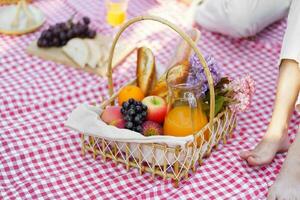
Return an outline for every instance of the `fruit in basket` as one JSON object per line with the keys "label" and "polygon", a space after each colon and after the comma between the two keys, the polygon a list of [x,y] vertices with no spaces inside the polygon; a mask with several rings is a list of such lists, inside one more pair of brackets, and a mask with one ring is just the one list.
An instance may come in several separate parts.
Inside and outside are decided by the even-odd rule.
{"label": "fruit in basket", "polygon": [[67,42],[73,38],[94,38],[96,35],[96,31],[89,28],[90,20],[88,17],[83,17],[82,22],[80,22],[74,23],[71,19],[66,22],[58,23],[49,27],[49,28],[43,31],[37,42],[38,47],[59,47],[63,46],[68,43]]}
{"label": "fruit in basket", "polygon": [[137,79],[137,86],[140,87],[144,94],[145,95],[147,95],[150,91],[154,85],[156,81],[156,79],[155,58],[152,52],[149,48],[143,47],[142,47],[138,49],[137,54],[137,69],[136,73]]}
{"label": "fruit in basket", "polygon": [[[192,113],[191,107],[183,105],[182,106],[178,106],[169,111],[165,119],[164,125],[163,130],[164,128],[164,133],[165,135],[178,136],[187,136],[197,132],[198,131],[205,126],[208,122],[207,117],[204,112],[203,113],[201,109],[196,110]],[[194,128],[193,126],[194,123]]]}
{"label": "fruit in basket", "polygon": [[163,131],[162,126],[158,123],[151,121],[145,121],[142,125],[142,134],[145,136],[162,135],[163,133]]}
{"label": "fruit in basket", "polygon": [[143,104],[143,103],[139,101],[136,101],[132,98],[127,101],[123,102],[121,110],[121,113],[126,123],[125,124],[125,128],[141,133],[142,133],[142,125],[145,120],[146,120],[147,112],[147,106]]}
{"label": "fruit in basket", "polygon": [[101,119],[106,123],[110,125],[116,126],[116,127],[120,128],[124,128],[125,126],[125,122],[121,113],[121,107],[119,106],[107,106],[105,110],[103,112],[101,116]]}
{"label": "fruit in basket", "polygon": [[74,38],[67,43],[67,45],[62,48],[63,52],[69,57],[77,64],[81,67],[84,68],[88,61],[89,57],[89,49],[87,45],[84,41],[84,40],[78,38]]}
{"label": "fruit in basket", "polygon": [[158,96],[147,96],[149,97],[145,97],[142,101],[142,103],[146,105],[148,108],[147,120],[159,123],[163,123],[164,120],[166,115],[167,109],[167,105],[164,99]]}
{"label": "fruit in basket", "polygon": [[125,121],[122,119],[118,119],[113,121],[108,125],[116,126],[114,127],[121,128],[125,128]]}
{"label": "fruit in basket", "polygon": [[144,96],[144,94],[140,88],[136,86],[130,85],[123,87],[120,91],[118,97],[118,101],[119,105],[122,105],[124,101],[125,102],[132,98],[133,99],[137,101],[139,101],[143,100]]}

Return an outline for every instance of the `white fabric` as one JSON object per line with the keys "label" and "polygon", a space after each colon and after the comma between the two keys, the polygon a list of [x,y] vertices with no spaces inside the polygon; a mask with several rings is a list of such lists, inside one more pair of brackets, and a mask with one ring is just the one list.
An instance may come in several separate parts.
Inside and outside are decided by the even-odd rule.
{"label": "white fabric", "polygon": [[288,18],[288,22],[287,27],[282,46],[281,52],[280,59],[284,59],[284,58],[288,59],[292,59],[296,61],[300,64],[300,0],[293,0],[290,7]]}
{"label": "white fabric", "polygon": [[[288,22],[286,31],[283,42],[280,56],[280,60],[285,59],[292,59],[298,62],[300,68],[300,0],[207,0],[196,9],[196,22],[200,25],[209,30],[222,33],[234,37],[245,37],[252,36],[259,32],[267,26],[276,21],[282,18],[288,14]],[[300,112],[300,92],[298,98],[296,105],[296,109]]]}
{"label": "white fabric", "polygon": [[172,147],[179,145],[183,147],[189,141],[193,141],[193,136],[180,137],[166,136],[152,136],[146,137],[139,133],[126,129],[120,129],[113,126],[108,125],[104,122],[99,117],[102,112],[102,110],[96,106],[92,106],[84,104],[81,104],[74,110],[72,112],[65,123],[66,126],[72,129],[85,134],[102,138],[113,141],[127,142],[144,143],[158,143],[167,144]]}
{"label": "white fabric", "polygon": [[[300,0],[293,0],[290,7],[288,19],[288,23],[286,31],[283,42],[280,56],[280,60],[283,59],[292,59],[298,62],[299,70],[300,68]],[[300,112],[300,92],[296,103],[296,110]]]}
{"label": "white fabric", "polygon": [[[117,142],[118,147],[121,151],[125,152],[126,149],[125,142],[130,142],[131,144],[129,146],[131,153],[130,155],[137,159],[139,156],[138,143],[155,143],[166,144],[171,147],[176,147],[174,146],[180,145],[184,150],[177,156],[173,153],[170,152],[165,155],[165,153],[162,149],[158,149],[153,153],[151,146],[143,146],[141,150],[143,157],[143,161],[150,163],[154,163],[157,165],[164,165],[165,157],[169,165],[172,165],[175,161],[179,161],[181,163],[190,163],[197,160],[199,156],[203,156],[207,148],[207,143],[203,144],[202,148],[194,151],[192,147],[185,147],[186,142],[193,141],[193,136],[180,137],[166,136],[152,136],[146,137],[136,132],[130,130],[124,129],[120,129],[113,126],[108,125],[101,120],[100,115],[102,111],[99,107],[82,104],[72,111],[64,125],[83,134],[88,135],[106,139],[108,142],[113,141]],[[155,154],[155,158],[153,161],[153,155]]]}
{"label": "white fabric", "polygon": [[270,24],[282,18],[287,15],[291,0],[205,0],[196,10],[196,22],[209,30],[222,33],[236,38],[252,36],[263,29]]}

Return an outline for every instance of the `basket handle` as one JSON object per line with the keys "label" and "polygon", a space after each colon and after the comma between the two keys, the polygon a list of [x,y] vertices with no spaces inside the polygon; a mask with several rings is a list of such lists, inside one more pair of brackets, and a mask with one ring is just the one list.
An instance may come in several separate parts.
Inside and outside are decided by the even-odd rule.
{"label": "basket handle", "polygon": [[126,22],[120,29],[117,33],[112,43],[112,45],[109,53],[108,64],[108,68],[107,73],[108,79],[109,95],[112,96],[113,94],[113,90],[112,69],[112,61],[115,48],[116,44],[117,43],[119,38],[125,29],[131,25],[139,21],[148,20],[156,21],[161,23],[167,26],[172,29],[180,35],[190,46],[194,51],[198,57],[204,69],[204,71],[208,81],[210,93],[210,120],[209,120],[211,131],[213,127],[213,123],[215,108],[215,95],[213,81],[212,77],[205,60],[203,56],[192,39],[184,32],[180,29],[174,24],[162,18],[155,16],[140,16],[131,19]]}

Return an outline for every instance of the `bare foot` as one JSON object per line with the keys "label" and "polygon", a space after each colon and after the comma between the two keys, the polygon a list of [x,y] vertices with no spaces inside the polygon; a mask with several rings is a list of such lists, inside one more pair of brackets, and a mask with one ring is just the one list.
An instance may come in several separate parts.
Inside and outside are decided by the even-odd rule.
{"label": "bare foot", "polygon": [[289,199],[296,200],[300,200],[300,156],[299,158],[300,153],[298,152],[292,153],[290,154],[291,150],[292,149],[290,149],[286,160],[283,165],[279,174],[276,179],[276,180],[269,190],[268,199],[269,200],[284,200]]}
{"label": "bare foot", "polygon": [[282,136],[278,137],[277,138],[275,134],[272,134],[274,135],[267,133],[264,137],[260,142],[253,150],[249,151],[245,151],[240,153],[241,158],[242,158],[247,161],[249,165],[254,166],[264,165],[267,164],[271,163],[277,152],[278,153],[285,152],[288,150],[290,143],[289,144],[289,139],[287,133],[283,133]]}

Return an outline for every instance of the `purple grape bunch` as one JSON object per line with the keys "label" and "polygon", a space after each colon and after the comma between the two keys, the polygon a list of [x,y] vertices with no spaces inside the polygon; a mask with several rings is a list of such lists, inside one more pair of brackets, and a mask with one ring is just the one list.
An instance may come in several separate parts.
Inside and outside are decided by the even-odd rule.
{"label": "purple grape bunch", "polygon": [[[194,85],[201,83],[201,89],[197,95],[201,97],[205,96],[205,95],[209,88],[207,79],[202,65],[196,54],[194,54],[190,59],[190,63],[191,67],[190,69],[190,73],[187,79],[187,83]],[[215,59],[210,55],[205,55],[204,58],[211,73],[215,85],[220,81],[221,77],[221,72],[219,67]]]}
{"label": "purple grape bunch", "polygon": [[75,23],[71,19],[66,22],[56,23],[57,24],[51,26],[47,29],[42,32],[40,37],[39,38],[37,43],[38,47],[46,48],[49,47],[59,47],[63,46],[68,43],[67,42],[73,38],[77,37],[82,38],[95,38],[96,34],[95,30],[90,29],[89,25],[90,23],[90,18],[86,17],[83,17],[82,20]]}

